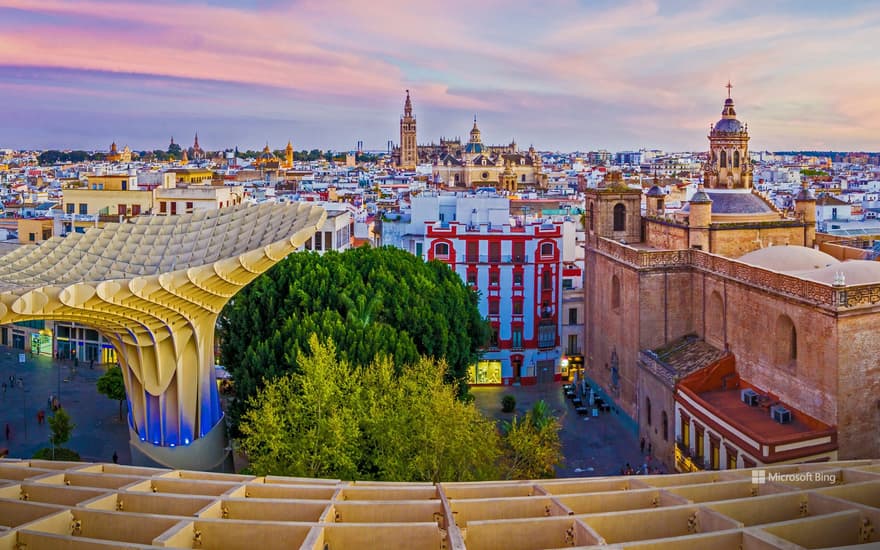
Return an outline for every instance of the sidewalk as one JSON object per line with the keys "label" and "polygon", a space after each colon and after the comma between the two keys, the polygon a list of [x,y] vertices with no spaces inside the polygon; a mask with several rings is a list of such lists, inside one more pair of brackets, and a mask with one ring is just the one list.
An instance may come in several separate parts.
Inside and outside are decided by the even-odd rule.
{"label": "sidewalk", "polygon": [[[115,450],[122,464],[130,463],[127,420],[118,418],[119,404],[97,392],[96,382],[105,369],[97,364],[91,371],[87,362],[80,362],[74,371],[72,361],[57,361],[47,357],[25,357],[25,363],[19,363],[20,350],[0,346],[0,382],[8,384],[5,392],[0,388],[0,447],[9,448],[9,458],[30,458],[37,449],[49,446],[49,423],[37,424],[37,412],[44,410],[47,418],[52,414],[47,400],[52,396],[59,396],[60,403],[70,415],[75,427],[70,440],[64,445],[78,452],[83,460],[110,462]],[[5,437],[5,427],[8,423],[12,436],[8,442]],[[15,387],[9,388],[11,374],[16,379]]]}
{"label": "sidewalk", "polygon": [[557,477],[577,477],[619,475],[622,467],[628,462],[635,468],[642,465],[645,457],[640,454],[638,437],[627,429],[616,413],[603,413],[596,417],[578,416],[570,400],[564,397],[560,382],[528,386],[490,387],[471,387],[477,407],[490,417],[506,420],[514,415],[501,412],[501,397],[507,393],[516,397],[516,414],[522,415],[539,400],[543,399],[560,421],[562,428],[560,434],[566,463],[557,468]]}

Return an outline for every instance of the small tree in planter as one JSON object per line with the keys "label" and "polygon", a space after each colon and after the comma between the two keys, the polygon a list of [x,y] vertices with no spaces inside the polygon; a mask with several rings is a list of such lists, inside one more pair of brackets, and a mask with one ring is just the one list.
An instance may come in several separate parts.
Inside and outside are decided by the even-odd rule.
{"label": "small tree in planter", "polygon": [[507,413],[514,412],[516,405],[516,401],[515,397],[511,394],[507,394],[502,397],[501,403],[502,405],[502,411]]}

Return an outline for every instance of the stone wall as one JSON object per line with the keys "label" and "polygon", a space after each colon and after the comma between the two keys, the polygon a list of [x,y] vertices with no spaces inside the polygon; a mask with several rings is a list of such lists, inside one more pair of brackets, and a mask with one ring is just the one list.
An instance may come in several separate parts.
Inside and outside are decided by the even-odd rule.
{"label": "stone wall", "polygon": [[643,220],[645,231],[645,242],[654,248],[675,250],[688,248],[688,231],[687,226],[646,218]]}
{"label": "stone wall", "polygon": [[[673,388],[659,378],[645,362],[654,362],[653,368],[664,368],[642,353],[638,374],[639,432],[639,438],[645,438],[646,444],[644,454],[648,454],[650,444],[650,453],[653,458],[651,466],[663,465],[667,472],[675,472],[674,450],[675,446],[675,408]],[[648,398],[651,404],[651,423],[648,425],[647,406]],[[667,415],[667,424],[664,438],[663,413]]]}
{"label": "stone wall", "polygon": [[838,412],[837,422],[840,459],[862,457],[880,457],[880,361],[877,349],[877,338],[880,333],[880,312],[874,309],[859,314],[841,315],[837,327],[837,333],[840,344],[838,351],[839,365],[837,372]]}
{"label": "stone wall", "polygon": [[795,245],[804,246],[804,229],[802,225],[796,226],[777,226],[757,224],[753,227],[724,228],[714,224],[710,230],[710,250],[713,254],[717,254],[731,258],[736,258],[752,251],[772,245]]}

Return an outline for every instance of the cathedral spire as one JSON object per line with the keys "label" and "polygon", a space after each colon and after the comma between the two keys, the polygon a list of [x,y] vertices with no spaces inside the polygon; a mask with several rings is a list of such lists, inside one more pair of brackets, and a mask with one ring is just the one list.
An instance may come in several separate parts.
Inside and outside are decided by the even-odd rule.
{"label": "cathedral spire", "polygon": [[406,91],[406,96],[404,110],[404,117],[412,117],[412,105],[410,97],[410,92],[408,88]]}

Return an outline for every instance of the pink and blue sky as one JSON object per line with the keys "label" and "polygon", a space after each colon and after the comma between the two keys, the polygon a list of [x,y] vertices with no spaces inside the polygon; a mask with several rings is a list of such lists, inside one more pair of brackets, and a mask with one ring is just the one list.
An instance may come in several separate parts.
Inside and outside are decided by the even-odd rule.
{"label": "pink and blue sky", "polygon": [[880,150],[880,10],[870,1],[594,0],[446,0],[442,2],[383,0],[0,0],[0,147],[106,149],[112,140],[136,149],[166,148],[170,136],[187,145],[197,131],[204,148],[284,146],[290,138],[296,148],[351,149],[362,139],[368,149],[384,149],[387,139],[396,141],[405,88],[412,91],[420,143],[456,135],[465,139],[476,113],[486,143],[516,142],[546,150],[630,149],[644,147],[678,150],[705,150],[708,125],[718,119],[729,78],[740,118],[749,123],[753,149]]}

